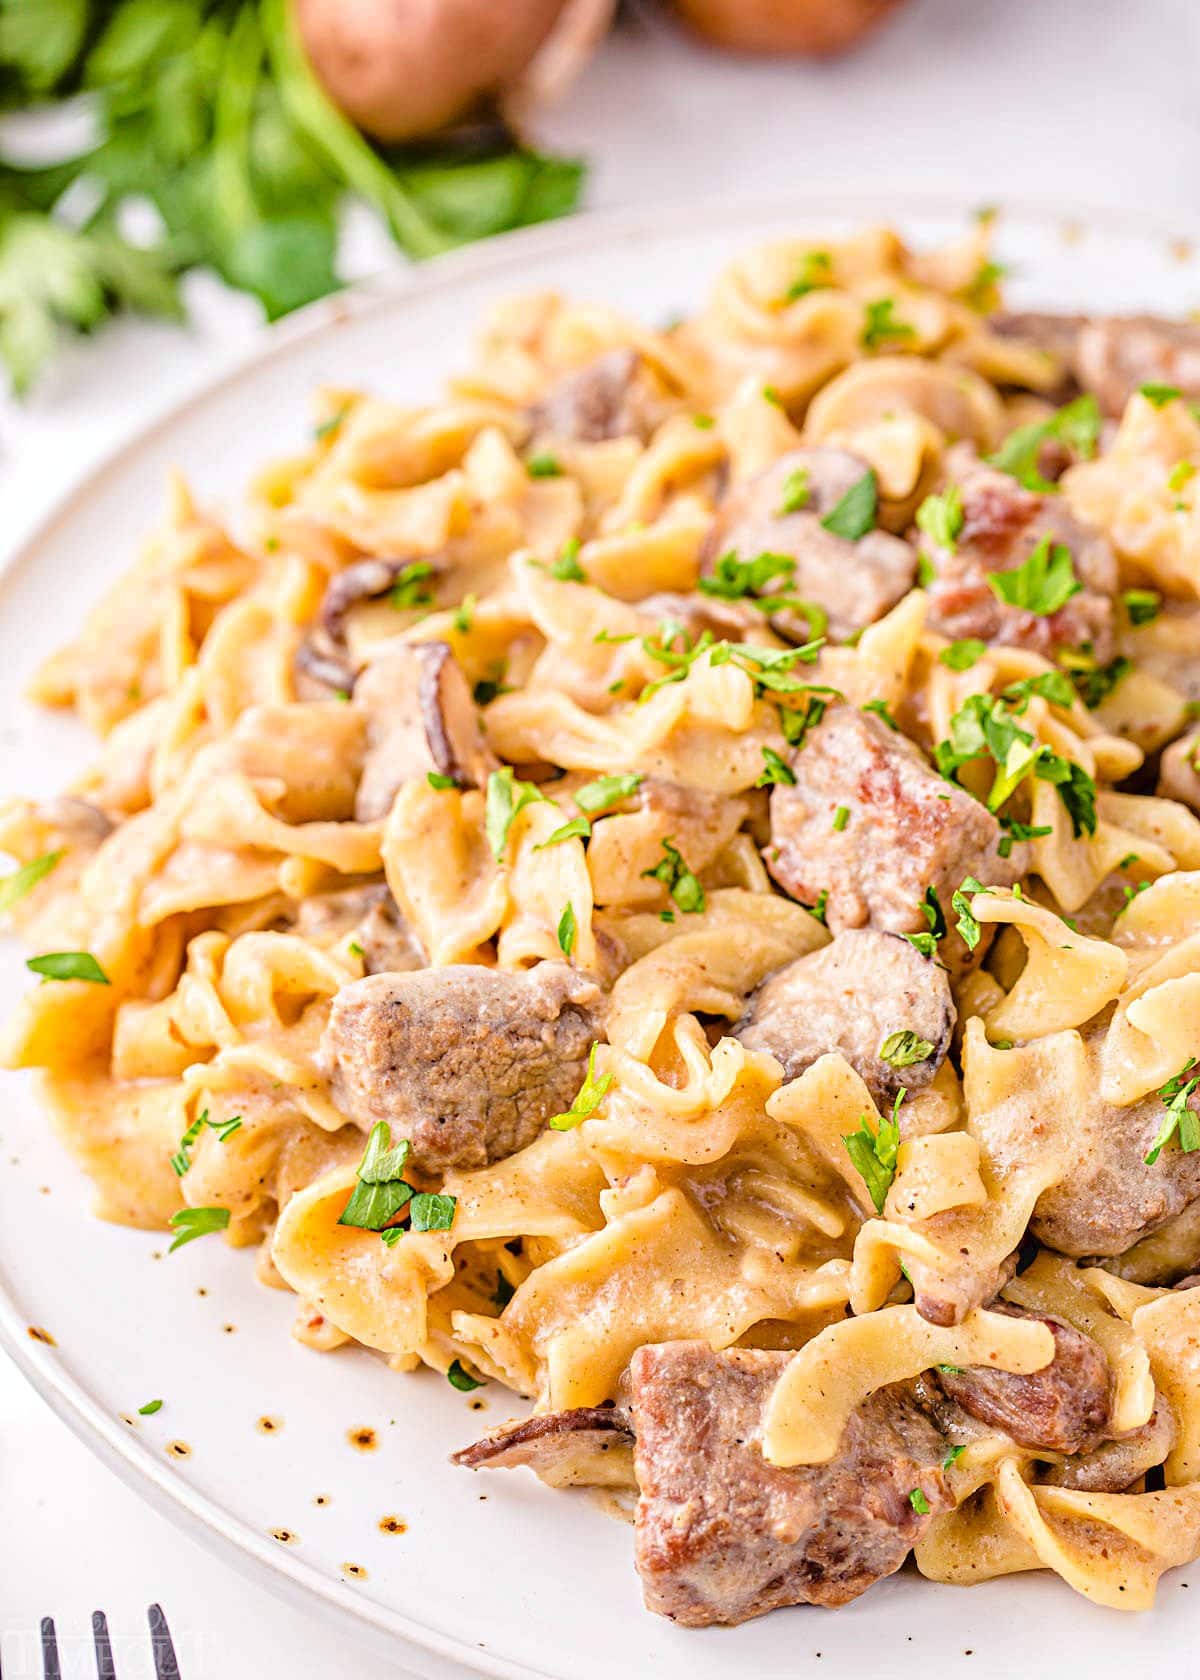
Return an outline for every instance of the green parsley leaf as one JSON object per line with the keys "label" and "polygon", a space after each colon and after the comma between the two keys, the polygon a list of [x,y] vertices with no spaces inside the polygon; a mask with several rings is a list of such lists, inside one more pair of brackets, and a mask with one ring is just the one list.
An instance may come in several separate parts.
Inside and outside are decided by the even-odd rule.
{"label": "green parsley leaf", "polygon": [[880,1059],[897,1069],[907,1067],[928,1059],[935,1049],[932,1042],[925,1040],[910,1029],[895,1030],[886,1036],[881,1043],[877,1052]]}
{"label": "green parsley leaf", "polygon": [[580,787],[573,796],[577,807],[590,815],[595,815],[632,796],[637,790],[645,778],[639,773],[604,775]]}
{"label": "green parsley leaf", "polygon": [[552,478],[562,476],[563,470],[557,458],[551,452],[540,452],[527,459],[526,468],[529,477],[536,479]]}
{"label": "green parsley leaf", "polygon": [[1200,1147],[1200,1121],[1189,1105],[1189,1100],[1200,1083],[1200,1075],[1190,1076],[1192,1068],[1196,1066],[1196,1058],[1189,1058],[1180,1072],[1167,1081],[1158,1093],[1167,1111],[1161,1128],[1144,1160],[1147,1165],[1154,1165],[1167,1141],[1178,1131],[1180,1147],[1183,1152],[1190,1153]]}
{"label": "green parsley leaf", "polygon": [[1075,701],[1076,693],[1070,678],[1060,671],[1049,671],[1010,684],[1002,692],[1002,699],[1015,708],[1015,715],[1022,715],[1028,708],[1030,699],[1035,696],[1044,698],[1053,705],[1069,709]]}
{"label": "green parsley leaf", "polygon": [[577,924],[573,905],[568,901],[561,915],[557,927],[557,940],[560,948],[565,956],[570,957],[575,944],[577,931]]}
{"label": "green parsley leaf", "polygon": [[918,1487],[909,1491],[909,1501],[912,1507],[918,1514],[925,1515],[930,1513],[931,1509],[930,1503],[922,1489]]}
{"label": "green parsley leaf", "polygon": [[387,1226],[378,1233],[385,1247],[390,1249],[396,1247],[406,1233],[405,1227],[397,1225]]}
{"label": "green parsley leaf", "polygon": [[44,980],[75,980],[107,985],[111,983],[95,956],[88,952],[57,952],[44,954],[27,959],[26,966],[29,970],[42,976]]}
{"label": "green parsley leaf", "polygon": [[894,732],[899,732],[900,727],[884,699],[876,698],[863,703],[860,709],[865,712],[872,713],[878,716],[885,725]]}
{"label": "green parsley leaf", "polygon": [[1185,459],[1180,459],[1171,469],[1167,478],[1167,487],[1174,492],[1178,493],[1196,476],[1198,469],[1195,464]]}
{"label": "green parsley leaf", "polygon": [[1146,589],[1129,589],[1122,593],[1121,599],[1132,626],[1141,626],[1152,622],[1158,615],[1161,609],[1162,597],[1157,591]]}
{"label": "green parsley leaf", "polygon": [[474,610],[477,605],[477,596],[473,593],[467,593],[455,610],[452,621],[454,630],[461,635],[468,635],[472,627]]}
{"label": "green parsley leaf", "polygon": [[764,384],[761,389],[761,394],[764,400],[776,407],[782,407],[782,400],[779,392],[776,387],[770,384]]}
{"label": "green parsley leaf", "polygon": [[939,653],[938,658],[940,663],[952,670],[961,672],[972,667],[987,650],[987,644],[977,638],[964,638],[953,642]]}
{"label": "green parsley leaf", "polygon": [[581,545],[578,538],[571,538],[565,543],[559,556],[550,567],[551,574],[556,580],[587,583],[587,576],[580,563],[578,557]]}
{"label": "green parsley leaf", "polygon": [[900,1139],[898,1118],[900,1106],[906,1094],[905,1088],[901,1087],[895,1101],[891,1117],[880,1117],[877,1129],[872,1129],[869,1117],[861,1116],[859,1132],[841,1137],[853,1165],[863,1180],[877,1213],[882,1215],[888,1191],[895,1175],[897,1155]]}
{"label": "green parsley leaf", "polygon": [[314,440],[319,442],[324,440],[337,432],[341,427],[350,410],[351,405],[347,403],[341,406],[324,420],[313,428],[313,434]]}
{"label": "green parsley leaf", "polygon": [[1096,710],[1133,668],[1131,660],[1123,655],[1118,655],[1107,664],[1086,666],[1074,665],[1070,672],[1070,679],[1079,698],[1088,710]]}
{"label": "green parsley leaf", "polygon": [[840,804],[835,811],[832,825],[835,832],[843,832],[848,825],[850,818],[850,812],[849,807]]}
{"label": "green parsley leaf", "polygon": [[448,1230],[452,1226],[456,1210],[456,1197],[448,1194],[419,1192],[413,1195],[410,1204],[410,1231],[417,1232]]}
{"label": "green parsley leaf", "polygon": [[467,1393],[486,1385],[482,1379],[475,1378],[463,1365],[457,1358],[451,1362],[447,1370],[447,1380],[452,1387],[461,1392]]}
{"label": "green parsley leaf", "polygon": [[700,413],[693,416],[693,424],[697,429],[704,430],[711,430],[715,425],[715,420],[713,416],[708,414]]}
{"label": "green parsley leaf", "polygon": [[1057,486],[1043,477],[1038,468],[1038,456],[1043,444],[1052,439],[1062,442],[1082,459],[1090,459],[1095,455],[1101,424],[1099,405],[1094,395],[1087,393],[1066,405],[1046,420],[1019,427],[1006,438],[997,452],[988,458],[988,463],[1016,478],[1026,489],[1045,494],[1057,493]]}
{"label": "green parsley leaf", "polygon": [[143,1416],[150,1416],[154,1415],[162,1409],[164,1403],[162,1399],[153,1399],[142,1406],[138,1408],[138,1415]]}
{"label": "green parsley leaf", "polygon": [[802,467],[791,470],[786,476],[781,487],[781,496],[778,514],[783,517],[806,508],[810,500],[809,477],[808,469]]}
{"label": "green parsley leaf", "polygon": [[924,957],[931,959],[936,956],[937,948],[937,940],[933,933],[926,931],[918,933],[906,933],[902,936]]}
{"label": "green parsley leaf", "polygon": [[1011,606],[1042,616],[1048,616],[1060,610],[1070,598],[1081,591],[1082,585],[1075,574],[1070,550],[1063,544],[1052,544],[1047,535],[1040,541],[1022,564],[1009,570],[987,573],[986,578],[997,599]]}
{"label": "green parsley leaf", "polygon": [[1077,838],[1083,834],[1094,835],[1097,827],[1096,802],[1096,784],[1093,778],[1077,763],[1047,752],[1044,750],[1035,767],[1035,775],[1056,785],[1072,823],[1073,835]]}
{"label": "green parsley leaf", "polygon": [[379,1122],[373,1127],[362,1159],[357,1170],[357,1184],[338,1220],[340,1225],[380,1232],[413,1198],[412,1188],[402,1178],[411,1150],[411,1143],[405,1138],[392,1147],[390,1128],[387,1122]]}
{"label": "green parsley leaf", "polygon": [[1031,826],[1002,815],[999,820],[1002,826],[1007,832],[1002,835],[998,845],[998,852],[1001,857],[1006,859],[1011,856],[1014,841],[1030,840],[1049,836],[1053,831],[1052,826]]}
{"label": "green parsley leaf", "polygon": [[955,1376],[963,1374],[963,1368],[951,1364],[943,1363],[939,1363],[935,1368],[942,1374]]}
{"label": "green parsley leaf", "polygon": [[521,810],[531,803],[543,800],[544,796],[535,784],[516,780],[511,766],[505,766],[489,775],[485,800],[485,832],[496,861],[502,862],[506,851],[512,823]]}
{"label": "green parsley leaf", "polygon": [[547,1123],[550,1129],[561,1131],[571,1130],[596,1111],[613,1083],[613,1074],[605,1073],[598,1080],[595,1076],[595,1059],[599,1044],[594,1042],[589,1053],[586,1077],[569,1110],[550,1118]]}
{"label": "green parsley leaf", "polygon": [[181,1136],[177,1152],[170,1157],[170,1163],[177,1176],[182,1177],[191,1168],[190,1151],[206,1126],[215,1133],[222,1145],[242,1127],[242,1119],[240,1115],[221,1121],[210,1121],[207,1108],[187,1127]]}
{"label": "green parsley leaf", "polygon": [[917,554],[917,581],[919,586],[924,589],[931,587],[936,581],[938,575],[937,570],[929,556],[922,551]]}
{"label": "green parsley leaf", "polygon": [[957,1461],[966,1450],[965,1445],[959,1445],[951,1446],[942,1461],[941,1467],[943,1471],[949,1470]]}
{"label": "green parsley leaf", "polygon": [[915,328],[895,316],[895,302],[890,296],[865,303],[865,320],[860,336],[860,344],[867,350],[875,350],[884,344],[893,344],[915,338]]}
{"label": "green parsley leaf", "polygon": [[388,595],[389,604],[396,609],[407,610],[431,604],[434,598],[426,583],[433,576],[434,568],[430,562],[418,561],[405,565],[398,575]]}
{"label": "green parsley leaf", "polygon": [[731,600],[758,597],[778,578],[790,579],[795,572],[796,562],[792,557],[763,551],[750,560],[741,560],[733,549],[718,557],[712,574],[697,579],[697,590],[708,596]]}
{"label": "green parsley leaf", "polygon": [[773,785],[795,785],[796,781],[795,775],[783,759],[772,748],[764,746],[762,750],[764,761],[764,768],[754,784],[758,787]]}
{"label": "green parsley leaf", "polygon": [[554,831],[546,840],[535,845],[533,851],[546,849],[573,838],[588,839],[591,834],[591,822],[585,817],[580,817],[571,820]]}
{"label": "green parsley leaf", "polygon": [[168,1254],[202,1236],[226,1229],[230,1225],[231,1211],[227,1207],[212,1206],[208,1207],[183,1207],[170,1216],[168,1223],[175,1236],[168,1249]]}
{"label": "green parsley leaf", "polygon": [[916,525],[938,546],[953,552],[964,523],[964,514],[961,492],[957,486],[951,484],[944,493],[928,495],[916,512]]}
{"label": "green parsley leaf", "polygon": [[1177,387],[1162,383],[1148,382],[1139,386],[1139,394],[1152,404],[1153,408],[1160,409],[1170,402],[1180,398],[1183,392]]}
{"label": "green parsley leaf", "polygon": [[454,776],[433,771],[427,773],[427,783],[433,790],[442,791],[456,788],[458,784]]}
{"label": "green parsley leaf", "polygon": [[951,906],[957,916],[956,929],[969,949],[974,951],[980,942],[981,934],[980,925],[973,913],[972,906],[966,895],[987,891],[975,877],[967,876],[952,895]]}
{"label": "green parsley leaf", "polygon": [[821,519],[822,526],[833,534],[856,542],[875,528],[878,499],[878,487],[876,473],[869,467],[862,477],[846,491],[830,512]]}
{"label": "green parsley leaf", "polygon": [[690,870],[681,854],[668,837],[662,841],[664,857],[656,866],[642,872],[642,878],[653,878],[659,880],[666,888],[680,910],[686,913],[699,913],[705,909],[705,896],[703,888],[696,875]]}
{"label": "green parsley leaf", "polygon": [[65,854],[61,849],[43,855],[18,868],[0,880],[0,913],[7,911],[29,893],[35,885],[52,872]]}
{"label": "green parsley leaf", "polygon": [[793,302],[807,295],[814,290],[827,289],[833,285],[831,254],[825,250],[810,250],[805,254],[798,277],[790,284],[785,295],[785,302]]}

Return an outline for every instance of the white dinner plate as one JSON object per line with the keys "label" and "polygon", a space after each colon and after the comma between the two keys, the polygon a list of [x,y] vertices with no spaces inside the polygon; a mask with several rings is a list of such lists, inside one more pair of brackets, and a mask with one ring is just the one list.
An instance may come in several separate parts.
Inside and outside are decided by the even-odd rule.
{"label": "white dinner plate", "polygon": [[[355,1625],[427,1677],[470,1671],[518,1680],[725,1680],[829,1673],[843,1680],[890,1680],[938,1673],[1047,1675],[1062,1668],[1099,1680],[1164,1666],[1200,1634],[1200,1597],[1183,1570],[1165,1577],[1154,1616],[1128,1619],[1090,1606],[1051,1575],[1019,1576],[964,1591],[929,1584],[908,1569],[837,1613],[811,1608],[779,1612],[735,1630],[682,1631],[642,1610],[629,1532],[584,1494],[551,1492],[525,1472],[474,1475],[447,1465],[447,1453],[520,1409],[496,1384],[464,1397],[432,1373],[401,1377],[363,1350],[317,1355],[289,1339],[294,1299],[256,1284],[252,1256],[209,1238],[166,1258],[164,1239],[94,1221],[85,1180],[57,1146],[24,1078],[6,1076],[0,1125],[0,1339],[52,1407],[135,1487],[233,1561]],[[832,195],[764,208],[706,208],[576,219],[449,257],[396,280],[322,303],[266,337],[257,354],[136,438],[70,494],[0,578],[0,792],[53,793],[86,762],[90,744],[73,722],[36,713],[20,696],[37,661],[77,627],[90,600],[127,564],[163,503],[167,470],[182,465],[204,503],[237,518],[239,492],[258,466],[309,436],[308,394],[320,383],[362,385],[407,402],[427,398],[465,358],[469,335],[491,301],[518,290],[551,287],[619,305],[653,323],[697,303],[720,266],[745,244],[785,231],[826,235],[885,219],[927,243],[961,232],[969,208]],[[1014,267],[1011,295],[1020,302],[1184,312],[1200,303],[1200,270],[1180,229],[1108,217],[1006,209],[998,226],[998,255]],[[0,1007],[9,1008],[29,978],[11,941],[0,952]],[[19,1513],[5,1513],[6,1544],[19,1544]],[[162,1410],[140,1419],[138,1406],[161,1396]],[[353,1443],[372,1431],[373,1451]]]}

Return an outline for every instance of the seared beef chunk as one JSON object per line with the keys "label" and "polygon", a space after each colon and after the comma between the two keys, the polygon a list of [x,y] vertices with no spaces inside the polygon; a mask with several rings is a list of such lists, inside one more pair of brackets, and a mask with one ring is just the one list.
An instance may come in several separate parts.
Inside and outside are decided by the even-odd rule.
{"label": "seared beef chunk", "polygon": [[1054,1337],[1055,1353],[1051,1364],[1032,1373],[1020,1374],[979,1366],[955,1372],[942,1368],[938,1377],[947,1395],[972,1416],[1002,1430],[1020,1445],[1070,1454],[1089,1452],[1108,1436],[1110,1419],[1109,1372],[1105,1355],[1092,1339],[1059,1318],[997,1302],[991,1310],[1011,1316],[1035,1319],[1047,1325]]}
{"label": "seared beef chunk", "polygon": [[[897,934],[928,931],[922,905],[931,886],[952,926],[951,897],[967,875],[987,885],[1011,884],[1014,862],[998,856],[999,824],[982,803],[936,774],[916,747],[876,716],[846,704],[833,707],[791,760],[796,785],[775,785],[770,800],[771,842],[765,854],[769,871],[789,895],[811,906],[827,891],[826,918],[831,931],[868,925]],[[959,936],[952,931],[944,941],[943,960],[967,955]],[[834,827],[839,806],[849,814],[843,825]]]}
{"label": "seared beef chunk", "polygon": [[[956,1015],[946,972],[927,961],[906,939],[870,928],[841,931],[827,947],[800,958],[769,977],[754,994],[736,1036],[750,1049],[768,1051],[782,1063],[787,1079],[794,1079],[825,1052],[838,1051],[861,1075],[880,1109],[890,1108],[901,1085],[912,1091],[928,1085],[947,1054]],[[899,1069],[879,1056],[882,1043],[892,1034],[908,1030],[932,1047],[926,1056]]]}
{"label": "seared beef chunk", "polygon": [[324,947],[351,935],[362,950],[366,973],[407,971],[423,967],[426,961],[416,938],[401,915],[385,882],[378,882],[322,894],[301,901],[294,925],[302,937]]}
{"label": "seared beef chunk", "polygon": [[639,1348],[631,1363],[631,1413],[636,1437],[635,1466],[640,1490],[634,1551],[649,1608],[689,1626],[738,1623],[781,1606],[802,1603],[843,1605],[898,1568],[937,1514],[951,1504],[941,1466],[948,1444],[913,1398],[912,1384],[895,1384],[872,1395],[852,1416],[836,1457],[824,1464],[780,1469],[768,1463],[761,1452],[761,1423],[766,1400],[791,1354],[745,1349],[715,1353],[703,1342],[677,1342]]}
{"label": "seared beef chunk", "polygon": [[597,1486],[632,1485],[631,1430],[627,1413],[616,1407],[596,1407],[541,1414],[500,1428],[451,1456],[451,1463],[470,1469],[528,1467],[550,1486],[584,1485]]}
{"label": "seared beef chunk", "polygon": [[1151,1468],[1161,1464],[1176,1445],[1178,1426],[1173,1412],[1165,1400],[1159,1395],[1150,1418],[1145,1425],[1125,1436],[1104,1441],[1090,1450],[1082,1452],[1048,1468],[1040,1479],[1051,1484],[1089,1492],[1121,1492],[1127,1490]]}
{"label": "seared beef chunk", "polygon": [[1005,336],[1023,339],[1050,352],[1076,386],[1095,394],[1105,415],[1119,417],[1128,399],[1142,384],[1165,384],[1179,388],[1186,397],[1200,397],[1200,324],[1145,315],[1096,317],[1033,312],[993,315],[991,325]]}
{"label": "seared beef chunk", "polygon": [[1200,813],[1200,770],[1197,766],[1200,753],[1200,731],[1193,731],[1170,745],[1162,754],[1157,792],[1161,796],[1181,802]]}
{"label": "seared beef chunk", "polygon": [[707,631],[715,640],[761,642],[767,621],[762,611],[745,601],[724,599],[697,593],[687,595],[663,592],[647,597],[637,603],[638,612],[653,618],[657,626],[666,622],[680,624],[694,643]]}
{"label": "seared beef chunk", "polygon": [[[868,463],[849,452],[829,447],[793,450],[770,468],[735,488],[724,499],[707,546],[706,570],[713,571],[720,557],[731,550],[746,562],[765,552],[794,560],[794,573],[771,583],[771,590],[816,603],[828,616],[828,634],[840,641],[882,617],[914,585],[917,554],[905,541],[880,529],[871,530],[856,542],[827,530],[820,522],[868,471]],[[807,640],[812,631],[803,615],[780,612],[773,620],[774,628],[794,640]],[[783,512],[786,488],[804,473],[805,502],[793,512]]]}
{"label": "seared beef chunk", "polygon": [[[1118,584],[1116,561],[1104,538],[1075,519],[1060,496],[1036,494],[1023,488],[1012,475],[973,462],[956,478],[962,499],[963,524],[952,551],[927,542],[923,545],[937,573],[929,589],[929,626],[952,639],[977,638],[987,643],[1021,647],[1048,656],[1059,646],[1089,646],[1099,662],[1108,661],[1113,648],[1113,596]],[[1001,601],[988,580],[988,574],[1011,571],[1025,562],[1044,537],[1070,550],[1075,575],[1082,587],[1056,612],[1043,616]]]}
{"label": "seared beef chunk", "polygon": [[663,415],[661,398],[656,398],[650,375],[638,351],[624,348],[604,352],[581,368],[559,379],[530,413],[532,432],[582,444],[631,435],[647,439]]}
{"label": "seared beef chunk", "polygon": [[597,984],[563,964],[548,961],[518,974],[469,964],[404,974],[377,974],[344,987],[335,998],[322,1046],[323,1060],[332,1068],[334,1100],[344,1114],[366,1129],[381,1121],[390,1122],[394,1135],[411,1140],[415,1165],[427,1170],[481,1166],[514,1153],[533,1140],[551,1115],[567,1110],[583,1081],[590,1045],[599,1035],[604,1000]]}
{"label": "seared beef chunk", "polygon": [[367,750],[356,800],[356,820],[371,821],[386,816],[400,787],[409,780],[425,777],[431,772],[452,777],[459,784],[481,786],[498,763],[483,740],[474,698],[447,643],[431,642],[402,645],[380,655],[366,669],[357,683],[353,701],[367,712]]}

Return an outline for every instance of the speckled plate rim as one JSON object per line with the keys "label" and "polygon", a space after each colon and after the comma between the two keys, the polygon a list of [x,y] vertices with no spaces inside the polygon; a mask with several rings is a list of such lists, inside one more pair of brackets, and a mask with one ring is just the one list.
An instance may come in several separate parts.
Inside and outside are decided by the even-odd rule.
{"label": "speckled plate rim", "polygon": [[[517,285],[543,260],[701,231],[719,214],[723,229],[751,238],[787,223],[810,224],[823,216],[899,225],[922,218],[966,221],[977,205],[956,194],[908,192],[892,195],[846,185],[835,190],[736,201],[720,208],[690,202],[626,211],[586,212],[569,220],[510,234],[353,287],[318,302],[264,332],[262,341],[228,367],[156,413],[82,476],[0,565],[0,584],[23,567],[36,564],[39,550],[97,489],[136,457],[162,425],[195,413],[301,346],[334,332],[345,321],[402,311],[434,287],[444,290],[507,276]],[[17,1303],[0,1273],[0,1346],[57,1416],[131,1488],[228,1564],[231,1548],[254,1564],[264,1584],[302,1608],[331,1616],[393,1660],[418,1661],[429,1680],[450,1680],[454,1668],[503,1680],[558,1680],[546,1669],[491,1653],[451,1632],[362,1599],[349,1603],[339,1594],[338,1583],[299,1557],[291,1557],[202,1492],[177,1478],[96,1401],[49,1349],[31,1341]],[[1084,240],[1091,231],[1153,244],[1200,240],[1200,219],[1174,215],[1004,197],[995,204],[1006,225],[1070,229]]]}

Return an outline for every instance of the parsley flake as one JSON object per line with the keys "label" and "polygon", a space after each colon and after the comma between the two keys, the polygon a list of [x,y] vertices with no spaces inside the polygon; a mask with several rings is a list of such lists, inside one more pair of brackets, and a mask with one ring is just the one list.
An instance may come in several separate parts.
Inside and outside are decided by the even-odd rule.
{"label": "parsley flake", "polygon": [[1136,627],[1150,623],[1157,617],[1161,609],[1162,597],[1157,591],[1148,589],[1129,589],[1122,593],[1121,599],[1131,624]]}
{"label": "parsley flake", "polygon": [[485,833],[497,863],[503,860],[508,843],[512,823],[521,810],[531,803],[543,800],[543,796],[535,784],[517,780],[510,765],[489,774],[485,802]]}
{"label": "parsley flake", "polygon": [[27,959],[26,967],[47,981],[52,980],[61,981],[74,980],[106,985],[112,984],[95,956],[88,952],[56,952],[47,953]]}
{"label": "parsley flake", "polygon": [[878,499],[878,485],[875,470],[868,468],[861,478],[846,491],[829,513],[821,519],[822,526],[833,534],[855,542],[875,528]]}
{"label": "parsley flake", "polygon": [[765,745],[762,749],[764,768],[754,784],[758,787],[773,785],[795,785],[796,777],[792,770],[775,750]]}
{"label": "parsley flake", "polygon": [[1191,1070],[1197,1065],[1196,1058],[1189,1058],[1180,1072],[1167,1081],[1157,1094],[1168,1111],[1149,1151],[1144,1158],[1145,1164],[1154,1165],[1162,1149],[1172,1136],[1178,1133],[1180,1149],[1186,1154],[1200,1149],[1200,1120],[1189,1105],[1189,1100],[1200,1083],[1200,1075],[1191,1075]]}
{"label": "parsley flake", "polygon": [[388,599],[390,605],[397,609],[411,609],[431,604],[433,596],[427,585],[434,572],[433,565],[429,562],[419,561],[406,564],[399,573],[389,592]]}
{"label": "parsley flake", "polygon": [[1165,383],[1148,382],[1139,386],[1139,394],[1147,400],[1155,409],[1161,409],[1169,403],[1181,397],[1182,393],[1180,388]]}
{"label": "parsley flake", "polygon": [[598,1080],[595,1076],[595,1059],[599,1044],[594,1042],[589,1053],[586,1077],[569,1110],[550,1118],[547,1123],[550,1129],[561,1131],[571,1130],[596,1112],[613,1082],[613,1074],[605,1073]]}
{"label": "parsley flake", "polygon": [[893,344],[912,339],[916,336],[914,326],[895,317],[895,300],[889,296],[865,303],[865,320],[860,336],[862,348],[873,351],[885,344]]}
{"label": "parsley flake", "polygon": [[0,879],[0,913],[5,912],[22,899],[44,878],[53,871],[66,853],[60,850],[41,855]]}
{"label": "parsley flake", "polygon": [[451,1362],[446,1372],[447,1380],[452,1387],[461,1392],[468,1393],[485,1385],[482,1379],[475,1378],[457,1358]]}
{"label": "parsley flake", "polygon": [[930,1503],[922,1489],[918,1487],[911,1490],[908,1497],[912,1507],[918,1514],[925,1515],[930,1513],[931,1509]]}
{"label": "parsley flake", "polygon": [[804,509],[810,501],[809,476],[808,469],[802,467],[791,470],[786,476],[781,487],[781,496],[778,512],[781,517]]}
{"label": "parsley flake", "polygon": [[138,1416],[150,1416],[154,1415],[162,1409],[164,1401],[161,1398],[150,1401],[138,1408]]}
{"label": "parsley flake", "polygon": [[894,1178],[900,1137],[898,1118],[900,1106],[906,1094],[905,1088],[901,1087],[897,1095],[890,1118],[880,1116],[877,1129],[872,1129],[869,1118],[865,1115],[860,1118],[860,1131],[841,1137],[851,1161],[863,1180],[877,1213],[882,1215],[888,1191]]}
{"label": "parsley flake", "polygon": [[1026,489],[1045,494],[1058,493],[1057,485],[1045,479],[1038,469],[1038,457],[1043,444],[1050,440],[1060,441],[1082,459],[1090,459],[1095,455],[1101,424],[1099,405],[1094,395],[1088,393],[1067,404],[1046,420],[1025,425],[1014,430],[1004,441],[997,452],[987,458],[989,464],[1017,479]]}
{"label": "parsley flake", "polygon": [[910,1066],[928,1059],[934,1051],[933,1043],[922,1038],[910,1029],[900,1029],[889,1034],[882,1040],[877,1052],[880,1059],[897,1069]]}
{"label": "parsley flake", "polygon": [[1039,616],[1048,616],[1060,610],[1070,598],[1082,590],[1082,585],[1075,574],[1070,550],[1063,544],[1052,544],[1050,536],[1042,538],[1022,564],[1009,570],[986,573],[987,581],[997,599],[1006,604]]}
{"label": "parsley flake", "polygon": [[168,1254],[202,1236],[226,1229],[230,1225],[231,1213],[229,1208],[217,1206],[203,1207],[183,1207],[170,1216],[168,1223],[175,1236],[168,1249]]}
{"label": "parsley flake", "polygon": [[704,890],[697,876],[690,870],[678,849],[668,837],[662,840],[664,856],[656,866],[642,872],[642,878],[654,878],[662,883],[680,910],[686,913],[699,913],[705,909],[705,897]]}
{"label": "parsley flake", "polygon": [[977,948],[981,937],[980,925],[973,913],[972,906],[967,897],[968,893],[973,894],[987,891],[977,879],[968,875],[952,895],[951,906],[957,916],[956,929],[969,949],[973,951]]}
{"label": "parsley flake", "polygon": [[558,557],[550,567],[550,575],[557,580],[581,583],[587,583],[587,576],[578,558],[581,545],[579,538],[571,538],[564,545]]}
{"label": "parsley flake", "polygon": [[381,1121],[372,1128],[362,1160],[357,1169],[357,1184],[338,1220],[338,1224],[378,1232],[388,1225],[413,1197],[413,1189],[402,1177],[412,1148],[408,1139],[402,1139],[393,1148],[389,1123]]}
{"label": "parsley flake", "polygon": [[572,904],[568,901],[561,915],[557,927],[557,940],[560,948],[565,956],[570,957],[576,941],[577,925],[574,909]]}
{"label": "parsley flake", "polygon": [[578,808],[590,815],[595,815],[632,796],[644,781],[644,775],[639,773],[603,775],[580,787],[573,797]]}
{"label": "parsley flake", "polygon": [[410,1210],[410,1231],[423,1232],[447,1230],[452,1226],[456,1209],[456,1197],[448,1194],[419,1192],[411,1197]]}
{"label": "parsley flake", "polygon": [[977,638],[964,638],[953,642],[938,654],[939,663],[958,673],[971,668],[987,650],[987,644]]}
{"label": "parsley flake", "polygon": [[557,458],[551,452],[539,452],[528,459],[526,466],[528,476],[535,479],[552,478],[562,476],[563,470]]}
{"label": "parsley flake", "polygon": [[434,771],[427,772],[427,783],[433,790],[442,791],[456,788],[458,784],[454,776]]}
{"label": "parsley flake", "polygon": [[591,834],[591,823],[586,817],[579,817],[570,820],[551,833],[546,840],[535,845],[533,851],[539,851],[560,844],[572,838],[588,839]]}
{"label": "parsley flake", "polygon": [[932,494],[926,497],[916,512],[916,525],[938,546],[953,552],[964,523],[964,514],[961,493],[957,486],[951,484],[943,494]]}

